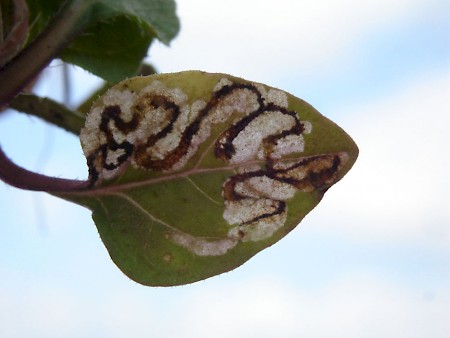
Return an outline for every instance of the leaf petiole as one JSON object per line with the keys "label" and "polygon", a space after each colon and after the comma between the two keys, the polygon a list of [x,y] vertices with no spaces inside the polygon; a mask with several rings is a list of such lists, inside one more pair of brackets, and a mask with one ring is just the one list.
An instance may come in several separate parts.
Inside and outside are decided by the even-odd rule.
{"label": "leaf petiole", "polygon": [[77,111],[70,110],[65,106],[48,98],[44,98],[31,94],[20,94],[9,103],[9,108],[41,118],[48,122],[58,126],[78,136],[82,127],[84,126],[85,119],[85,115]]}
{"label": "leaf petiole", "polygon": [[0,179],[6,183],[17,188],[34,191],[57,192],[65,192],[83,189],[89,187],[89,182],[87,181],[65,179],[47,176],[29,171],[19,166],[10,160],[3,151],[0,146]]}

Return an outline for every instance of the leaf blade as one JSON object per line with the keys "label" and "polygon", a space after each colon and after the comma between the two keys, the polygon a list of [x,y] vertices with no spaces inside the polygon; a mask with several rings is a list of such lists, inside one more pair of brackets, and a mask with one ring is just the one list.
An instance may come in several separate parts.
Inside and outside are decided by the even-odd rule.
{"label": "leaf blade", "polygon": [[[98,178],[97,185],[90,190],[68,194],[63,197],[91,208],[99,233],[113,260],[124,273],[137,282],[147,285],[177,285],[191,283],[236,268],[263,249],[274,244],[292,230],[319,202],[328,188],[342,178],[355,162],[358,152],[356,145],[344,131],[303,101],[273,88],[223,74],[214,74],[193,71],[131,79],[120,84],[94,104],[81,137],[91,170],[91,177]],[[169,159],[177,154],[186,140],[190,142],[185,148],[186,154],[175,158],[174,168],[154,169],[165,161],[138,157],[138,148],[144,144],[147,152]],[[114,152],[122,151],[118,145],[118,137],[130,137],[136,140],[128,159],[114,168]],[[139,138],[138,133],[145,120],[153,127],[147,130],[146,138]],[[147,111],[141,122],[131,123],[140,110]],[[132,168],[143,164],[156,166],[151,170]],[[89,144],[95,132],[100,133],[93,147]],[[171,105],[164,98],[177,102],[180,113]],[[178,143],[171,146],[168,137],[173,134]],[[175,124],[185,116],[187,121],[183,127]],[[121,96],[125,103],[118,103],[114,95]],[[158,140],[153,143],[151,135],[158,135]],[[225,152],[231,146],[235,148],[234,152]],[[142,102],[152,102],[146,109]],[[127,131],[121,136],[120,127]],[[239,141],[246,146],[239,149]],[[110,109],[120,104],[121,108]]]}
{"label": "leaf blade", "polygon": [[[147,52],[153,39],[158,39],[167,45],[175,37],[179,30],[179,21],[176,15],[176,6],[174,0],[132,0],[128,1],[114,0],[80,0],[84,7],[77,24],[73,27],[73,31],[83,31],[61,52],[60,57],[65,61],[80,66],[94,74],[103,78],[111,83],[115,83],[127,77],[135,76],[143,59]],[[58,16],[65,2],[60,0],[29,0],[30,14],[30,29],[28,43],[32,42]],[[63,40],[68,38],[62,36]]]}
{"label": "leaf blade", "polygon": [[63,61],[77,65],[106,80],[111,83],[115,83],[127,77],[136,75],[145,56],[155,36],[153,32],[145,23],[139,22],[135,19],[124,16],[117,16],[106,21],[98,22],[88,27],[86,31],[76,39],[65,49],[60,56]]}
{"label": "leaf blade", "polygon": [[119,13],[135,17],[140,20],[147,23],[154,31],[159,40],[166,44],[168,44],[176,35],[180,29],[179,21],[176,15],[176,5],[174,0],[154,0],[150,1],[138,0],[127,1],[117,0],[100,0],[99,2],[107,9],[113,12]]}

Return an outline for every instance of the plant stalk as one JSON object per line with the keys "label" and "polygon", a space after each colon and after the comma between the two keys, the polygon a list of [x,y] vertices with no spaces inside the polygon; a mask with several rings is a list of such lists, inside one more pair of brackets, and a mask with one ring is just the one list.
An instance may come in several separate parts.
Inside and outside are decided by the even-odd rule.
{"label": "plant stalk", "polygon": [[12,162],[6,155],[0,146],[0,179],[6,183],[17,188],[22,189],[35,191],[56,192],[67,192],[84,189],[89,187],[89,181],[74,180],[52,177],[32,172],[25,169]]}
{"label": "plant stalk", "polygon": [[20,94],[9,102],[9,108],[35,116],[39,117],[52,124],[60,127],[78,136],[82,127],[84,126],[85,120],[85,115],[77,111],[73,111],[61,104],[48,98],[44,98],[31,94]]}
{"label": "plant stalk", "polygon": [[0,107],[4,106],[14,97],[44,68],[49,64],[52,59],[56,57],[61,50],[70,43],[70,41],[90,23],[87,13],[92,2],[91,0],[73,0],[71,1],[66,1],[52,22],[29,46],[24,49],[12,60],[0,70]]}

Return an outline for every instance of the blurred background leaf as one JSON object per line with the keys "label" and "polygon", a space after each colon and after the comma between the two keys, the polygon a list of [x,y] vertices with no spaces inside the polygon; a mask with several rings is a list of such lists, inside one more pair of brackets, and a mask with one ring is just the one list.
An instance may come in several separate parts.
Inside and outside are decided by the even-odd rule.
{"label": "blurred background leaf", "polygon": [[129,16],[117,16],[106,21],[98,22],[90,27],[69,46],[61,53],[61,58],[65,61],[79,66],[99,76],[109,82],[114,83],[128,77],[136,75],[151,43],[154,37],[153,29],[150,29],[146,23]]}
{"label": "blurred background leaf", "polygon": [[[179,21],[175,12],[175,2],[171,0],[139,0],[123,1],[115,0],[111,1],[101,0],[95,1],[85,0],[91,2],[81,21],[88,21],[86,29],[62,52],[61,57],[64,61],[77,65],[110,82],[117,82],[127,77],[136,75],[154,37],[167,45],[179,31]],[[28,43],[34,40],[52,20],[65,1],[58,0],[32,0],[28,2],[30,13],[30,29]]]}

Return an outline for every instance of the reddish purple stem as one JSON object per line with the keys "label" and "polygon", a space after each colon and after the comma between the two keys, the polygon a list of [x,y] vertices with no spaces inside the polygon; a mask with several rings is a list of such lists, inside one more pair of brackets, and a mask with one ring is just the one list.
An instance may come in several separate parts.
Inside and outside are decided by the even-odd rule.
{"label": "reddish purple stem", "polygon": [[0,147],[0,179],[6,183],[17,188],[34,191],[57,192],[66,192],[84,189],[89,186],[89,182],[87,181],[65,179],[47,176],[29,171],[12,162],[6,155]]}

